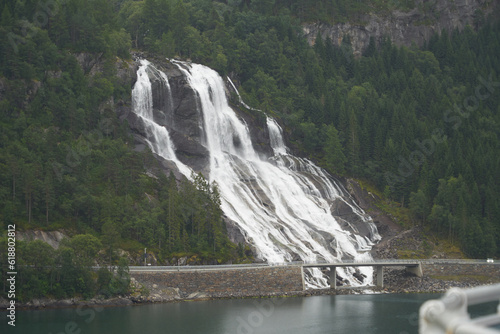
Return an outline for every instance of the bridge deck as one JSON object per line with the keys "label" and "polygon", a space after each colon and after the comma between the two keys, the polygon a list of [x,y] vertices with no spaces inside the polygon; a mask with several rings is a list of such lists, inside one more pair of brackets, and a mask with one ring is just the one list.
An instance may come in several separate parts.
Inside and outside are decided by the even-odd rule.
{"label": "bridge deck", "polygon": [[414,261],[384,261],[362,262],[353,262],[331,263],[321,263],[307,264],[303,264],[303,267],[308,268],[316,267],[314,268],[323,267],[352,267],[357,266],[355,267],[366,266],[407,266],[405,267],[412,266],[417,266],[422,262],[416,260]]}
{"label": "bridge deck", "polygon": [[[326,263],[322,262],[316,263],[302,263],[301,261],[275,264],[262,263],[242,264],[218,265],[166,266],[129,266],[130,271],[181,271],[204,270],[224,270],[245,269],[249,269],[261,267],[276,266],[301,266],[305,268],[319,268],[342,267],[371,266],[395,266],[414,267],[420,264],[454,265],[459,264],[469,264],[500,265],[500,261],[496,261],[492,263],[482,260],[444,259],[413,259],[409,260],[375,260],[371,262],[365,262],[351,261],[347,260],[343,262],[333,263]],[[97,270],[99,267],[95,267]]]}
{"label": "bridge deck", "polygon": [[408,267],[412,266],[416,266],[420,264],[425,264],[432,265],[432,264],[441,265],[474,264],[500,265],[500,261],[488,262],[486,260],[476,259],[412,259],[408,260],[376,260],[369,262],[347,261],[336,263],[304,263],[303,267],[309,268],[328,267],[345,267],[368,266],[404,266]]}

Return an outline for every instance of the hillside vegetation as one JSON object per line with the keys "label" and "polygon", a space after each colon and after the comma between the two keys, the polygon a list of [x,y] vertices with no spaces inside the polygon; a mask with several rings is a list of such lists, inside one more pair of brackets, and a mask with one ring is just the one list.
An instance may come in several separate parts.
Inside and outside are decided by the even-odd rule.
{"label": "hillside vegetation", "polygon": [[[5,226],[15,223],[18,229],[62,229],[71,235],[86,234],[101,240],[118,240],[110,246],[138,252],[146,245],[163,259],[179,254],[194,254],[211,261],[243,260],[244,248],[231,244],[226,236],[216,187],[199,176],[196,183],[176,182],[170,178],[145,172],[160,169],[152,154],[135,152],[126,124],[119,122],[109,100],[129,102],[131,86],[116,77],[116,58],[129,59],[132,48],[161,56],[188,59],[205,64],[234,79],[246,103],[275,115],[285,125],[289,141],[296,151],[309,156],[333,173],[370,180],[387,197],[410,209],[411,214],[426,227],[459,245],[471,257],[500,256],[500,56],[500,23],[490,21],[477,31],[470,28],[436,35],[421,48],[396,47],[386,40],[377,45],[373,40],[360,58],[354,58],[347,37],[338,48],[329,40],[318,39],[312,48],[302,36],[300,23],[304,21],[343,21],[367,10],[413,9],[412,1],[380,1],[168,0],[122,1],[112,0],[6,1],[0,2],[0,168],[0,220]],[[92,54],[104,65],[100,73],[86,73],[75,58],[82,54]],[[119,257],[113,254],[107,262],[117,263]]]}

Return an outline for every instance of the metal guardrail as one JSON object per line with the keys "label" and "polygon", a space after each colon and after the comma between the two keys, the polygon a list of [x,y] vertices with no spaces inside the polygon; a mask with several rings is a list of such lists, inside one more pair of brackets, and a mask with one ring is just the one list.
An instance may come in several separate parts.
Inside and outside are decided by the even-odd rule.
{"label": "metal guardrail", "polygon": [[[432,264],[448,263],[457,264],[467,264],[486,263],[493,264],[495,263],[500,264],[499,260],[494,261],[485,259],[374,259],[370,261],[341,260],[343,261],[340,263],[354,263],[358,264],[383,262],[404,263],[413,263],[418,262]],[[303,264],[326,264],[330,262],[323,261],[307,262],[307,261]]]}
{"label": "metal guardrail", "polygon": [[299,266],[303,264],[302,261],[293,261],[295,262],[277,263],[261,263],[241,264],[219,265],[192,265],[170,266],[129,266],[129,271],[181,271],[204,270],[213,270],[236,269],[258,268],[263,267],[286,266]]}
{"label": "metal guardrail", "polygon": [[191,270],[210,270],[229,269],[250,268],[261,267],[284,266],[291,266],[302,265],[304,261],[292,261],[294,262],[274,263],[261,263],[239,264],[213,265],[187,265],[159,266],[129,266],[130,271],[168,271]]}
{"label": "metal guardrail", "polygon": [[169,266],[130,266],[129,269],[131,271],[168,271],[191,270],[207,270],[230,269],[247,268],[268,266],[268,263],[255,263],[253,264],[245,264],[223,265],[191,265]]}
{"label": "metal guardrail", "polygon": [[491,259],[423,259],[418,261],[422,262],[420,263],[427,264],[481,264],[496,265],[500,265],[500,261],[496,260],[495,261]]}
{"label": "metal guardrail", "polygon": [[500,261],[496,261],[483,259],[375,259],[371,261],[366,261],[344,260],[341,262],[331,263],[322,261],[320,262],[304,262],[304,267],[325,267],[330,265],[333,266],[346,266],[350,265],[355,266],[375,266],[379,265],[388,266],[406,266],[423,264],[428,265],[463,265],[467,264],[490,265],[500,265]]}
{"label": "metal guardrail", "polygon": [[489,327],[500,325],[500,303],[497,309],[498,313],[471,319],[467,306],[496,301],[500,301],[500,283],[495,285],[483,286],[470,289],[451,288],[441,299],[427,301],[420,307],[419,324],[419,334],[499,334],[500,330]]}

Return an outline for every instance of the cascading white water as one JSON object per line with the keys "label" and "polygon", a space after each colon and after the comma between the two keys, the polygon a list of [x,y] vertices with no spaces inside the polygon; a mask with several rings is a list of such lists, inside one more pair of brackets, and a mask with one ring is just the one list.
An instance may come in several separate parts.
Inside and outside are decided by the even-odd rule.
{"label": "cascading white water", "polygon": [[277,156],[282,155],[286,155],[287,153],[287,149],[282,136],[281,130],[279,126],[273,118],[267,117],[267,125],[269,133],[270,139],[270,143],[276,157]]}
{"label": "cascading white water", "polygon": [[132,106],[133,112],[139,116],[143,120],[146,133],[146,140],[152,151],[167,160],[173,161],[181,173],[190,179],[192,171],[190,168],[177,159],[169,134],[166,128],[157,124],[154,120],[153,109],[153,95],[151,83],[148,72],[160,79],[165,85],[167,92],[170,96],[169,101],[170,105],[172,104],[171,91],[167,76],[162,72],[156,69],[151,63],[146,60],[140,60],[141,65],[137,72],[137,80],[132,91]]}
{"label": "cascading white water", "polygon": [[245,107],[246,109],[254,111],[262,111],[259,109],[253,108],[247,105],[243,100],[239,92],[236,87],[228,75],[227,79],[233,89],[236,93],[238,97],[239,101],[239,103]]}
{"label": "cascading white water", "polygon": [[[369,217],[352,201],[346,200],[347,192],[321,169],[308,160],[288,155],[279,125],[269,116],[267,123],[274,156],[269,161],[261,159],[254,150],[248,128],[228,105],[222,79],[215,71],[201,65],[193,65],[177,62],[178,66],[198,95],[204,122],[205,143],[210,153],[210,180],[218,183],[222,199],[222,208],[227,216],[238,224],[249,242],[254,245],[260,258],[271,263],[278,263],[296,260],[311,262],[325,261],[337,262],[346,257],[366,261],[371,259],[368,252],[373,244],[379,237]],[[166,128],[155,123],[153,111],[153,96],[150,77],[155,77],[165,88],[171,113],[173,109],[171,91],[167,76],[147,61],[142,59],[138,74],[138,78],[132,92],[133,110],[143,120],[148,144],[154,153],[174,162],[182,174],[190,179],[192,170],[177,159],[173,146]],[[371,230],[370,238],[344,230],[332,215],[330,203],[335,200],[342,200]],[[325,287],[327,282],[320,270],[311,270],[307,283],[310,287]],[[354,285],[360,284],[349,270],[338,270],[338,274]],[[372,276],[367,266],[360,271],[368,278],[362,283],[369,284]]]}
{"label": "cascading white water", "polygon": [[[300,260],[307,262],[339,262],[346,258],[362,261],[370,261],[372,256],[367,252],[378,237],[375,227],[359,207],[343,199],[345,193],[341,187],[333,182],[325,172],[311,162],[287,154],[279,126],[270,117],[267,121],[271,143],[275,156],[270,161],[261,159],[254,149],[248,128],[228,105],[223,80],[216,72],[202,65],[175,62],[199,97],[203,116],[207,147],[210,153],[210,181],[217,181],[221,195],[223,212],[240,227],[249,243],[255,246],[260,258],[271,263],[278,263]],[[334,199],[342,200],[369,225],[373,232],[370,239],[343,229],[331,213],[330,203]],[[312,287],[326,287],[326,280],[320,270],[312,270],[306,284]],[[349,269],[338,270],[338,274],[355,286],[360,284]],[[367,284],[371,283],[372,271],[369,267],[364,267],[360,272],[368,278],[362,283]]]}

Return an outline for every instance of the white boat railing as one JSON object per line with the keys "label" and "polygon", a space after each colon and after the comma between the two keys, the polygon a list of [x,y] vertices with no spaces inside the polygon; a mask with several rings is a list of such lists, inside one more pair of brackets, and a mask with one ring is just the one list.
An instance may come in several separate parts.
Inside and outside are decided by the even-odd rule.
{"label": "white boat railing", "polygon": [[[500,303],[497,307],[497,313],[475,318],[471,318],[468,310],[468,306],[497,301],[500,301],[500,284],[496,284],[468,289],[451,288],[441,299],[427,301],[420,307],[419,324],[419,334],[499,334],[500,316]],[[497,325],[497,328],[490,328]]]}

